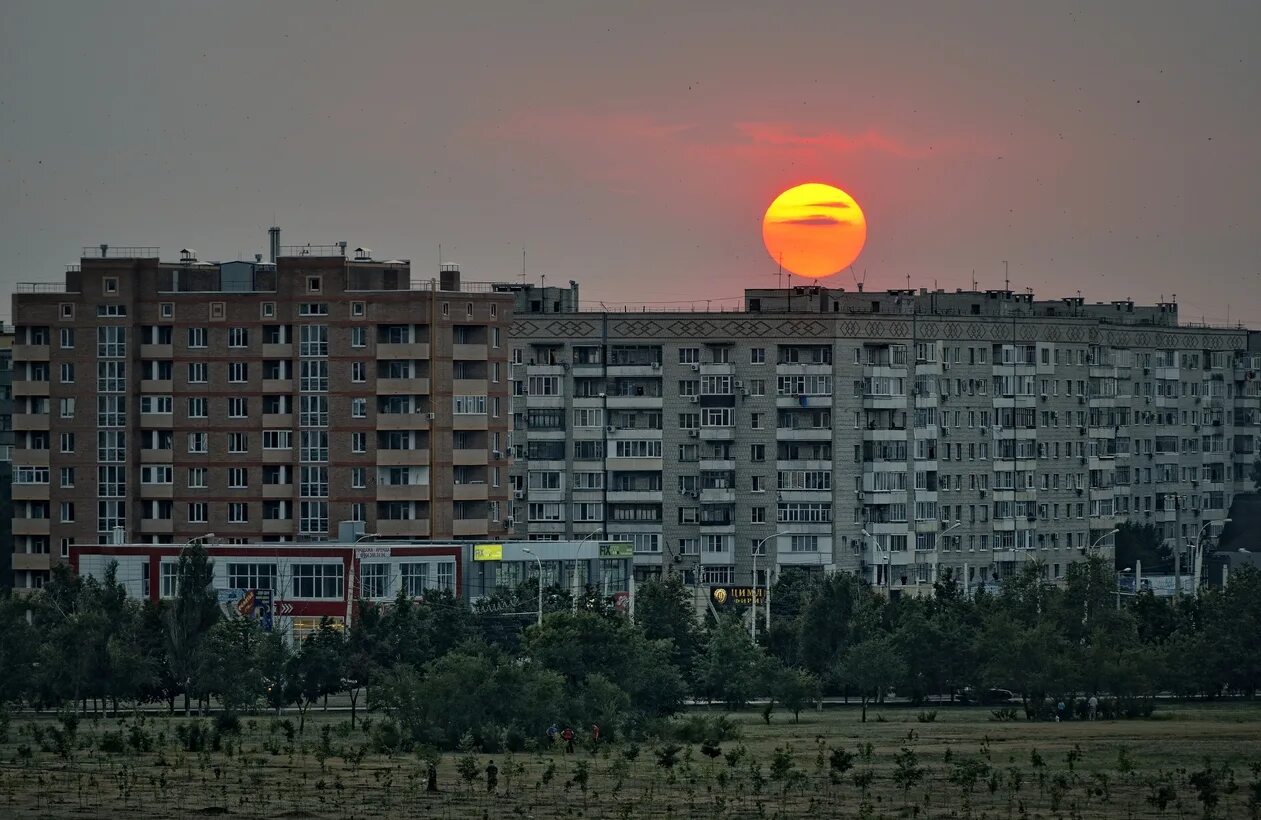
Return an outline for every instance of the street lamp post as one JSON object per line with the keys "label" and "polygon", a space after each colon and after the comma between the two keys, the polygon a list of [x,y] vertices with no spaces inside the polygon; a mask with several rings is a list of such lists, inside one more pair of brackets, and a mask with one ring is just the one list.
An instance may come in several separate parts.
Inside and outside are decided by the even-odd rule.
{"label": "street lamp post", "polygon": [[[1188,541],[1188,545],[1191,549],[1191,556],[1192,562],[1191,569],[1193,588],[1193,595],[1198,596],[1201,577],[1202,562],[1204,546],[1202,542],[1204,533],[1214,523],[1210,521],[1205,523],[1196,535],[1194,542]],[[1223,525],[1232,522],[1231,517],[1221,520]]]}
{"label": "street lamp post", "polygon": [[[752,587],[753,591],[752,614],[750,626],[750,638],[756,640],[756,628],[758,607],[756,599],[757,579],[757,558],[766,542],[784,535],[800,534],[794,531],[779,531],[761,539],[753,549],[752,562]],[[770,572],[768,571],[766,582],[766,594],[769,598],[770,590]]]}
{"label": "street lamp post", "polygon": [[957,521],[938,534],[939,540],[937,547],[937,553],[938,563],[935,567],[934,577],[934,581],[938,581],[939,571],[935,568],[939,568],[940,554],[942,547],[940,541],[941,537],[963,525],[963,521]]}
{"label": "street lamp post", "polygon": [[[603,527],[598,527],[583,537],[576,546],[575,559],[574,575],[572,595],[572,611],[577,613],[578,586],[578,574],[583,545],[594,536],[603,532]],[[584,577],[588,574],[584,572]]]}
{"label": "street lamp post", "polygon": [[528,548],[523,548],[521,552],[531,555],[536,562],[538,570],[537,583],[537,590],[538,610],[537,623],[540,628],[543,622],[543,608],[542,565],[541,560],[538,555]]}
{"label": "street lamp post", "polygon": [[[1087,571],[1086,590],[1086,596],[1083,605],[1083,626],[1088,622],[1091,578],[1091,574],[1088,567]],[[1120,531],[1114,528],[1101,536],[1086,549],[1087,555],[1094,550],[1107,538]],[[1119,608],[1119,593],[1118,595],[1118,610]]]}
{"label": "street lamp post", "polygon": [[[1121,610],[1121,592],[1120,577],[1115,580],[1116,608],[1118,612]],[[1132,568],[1128,567],[1116,573],[1118,576],[1123,576],[1133,572]],[[1137,577],[1136,575],[1135,594],[1137,594]]]}
{"label": "street lamp post", "polygon": [[[861,532],[866,538],[871,539],[873,546],[873,567],[876,553],[879,549],[879,542],[875,535],[874,535],[862,527]],[[891,567],[891,556],[888,556],[886,562],[885,585],[887,590],[889,584],[889,574]]]}

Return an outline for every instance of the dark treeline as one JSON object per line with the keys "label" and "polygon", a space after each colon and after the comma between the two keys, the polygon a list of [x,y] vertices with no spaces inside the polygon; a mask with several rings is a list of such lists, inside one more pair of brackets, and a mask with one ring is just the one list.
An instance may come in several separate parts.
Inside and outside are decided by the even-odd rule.
{"label": "dark treeline", "polygon": [[996,593],[967,597],[949,577],[926,596],[887,600],[852,575],[784,571],[773,590],[772,627],[755,645],[738,613],[695,619],[693,591],[674,578],[639,586],[633,623],[594,594],[575,601],[561,588],[546,589],[544,624],[534,626],[534,581],[471,606],[445,593],[360,607],[348,630],[326,623],[295,646],[249,620],[221,616],[204,548],[193,546],[181,556],[178,595],[156,604],[128,599],[111,571],[103,580],[80,578],[61,568],[40,594],[0,599],[0,713],[12,708],[122,710],[160,703],[173,712],[220,708],[229,712],[296,709],[301,732],[309,710],[336,694],[349,697],[352,726],[363,708],[379,710],[386,745],[452,747],[471,736],[485,749],[522,745],[550,725],[601,726],[605,736],[634,735],[681,709],[689,698],[737,709],[760,697],[797,715],[826,695],[853,697],[864,707],[892,693],[913,701],[982,701],[997,689],[1017,694],[1029,719],[1048,718],[1056,702],[1067,701],[1071,717],[1095,694],[1105,718],[1149,715],[1158,692],[1190,697],[1253,696],[1261,682],[1261,572],[1239,571],[1228,587],[1172,602],[1142,594],[1117,605],[1115,575],[1101,560],[1073,564],[1061,585],[1045,581],[1042,567],[1033,563]]}

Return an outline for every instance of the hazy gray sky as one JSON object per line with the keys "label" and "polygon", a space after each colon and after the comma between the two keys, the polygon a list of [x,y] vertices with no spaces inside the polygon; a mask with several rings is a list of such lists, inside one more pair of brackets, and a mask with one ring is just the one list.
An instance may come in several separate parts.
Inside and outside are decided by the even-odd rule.
{"label": "hazy gray sky", "polygon": [[[0,7],[0,241],[6,251],[1,283],[58,280],[84,244],[160,245],[169,259],[185,246],[218,260],[266,250],[266,229],[275,219],[286,243],[349,241],[431,272],[442,255],[463,265],[465,279],[519,279],[524,247],[530,277],[581,281],[586,300],[642,302],[734,297],[747,286],[775,284],[775,266],[761,245],[760,219],[773,195],[798,182],[822,180],[850,191],[867,213],[869,240],[856,265],[872,287],[924,286],[1002,286],[1002,260],[1009,260],[1013,286],[1056,298],[1080,289],[1091,300],[1176,294],[1185,318],[1261,322],[1261,3],[1101,3],[581,2],[196,2],[4,2]],[[848,274],[826,281],[852,287]]]}

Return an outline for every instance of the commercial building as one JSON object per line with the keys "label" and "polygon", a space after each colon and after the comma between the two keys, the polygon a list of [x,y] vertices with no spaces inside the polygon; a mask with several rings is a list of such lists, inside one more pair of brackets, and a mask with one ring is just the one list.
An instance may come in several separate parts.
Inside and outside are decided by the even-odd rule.
{"label": "commercial building", "polygon": [[344,520],[383,536],[414,538],[492,538],[505,531],[509,413],[506,333],[515,295],[494,292],[489,284],[461,282],[458,267],[447,264],[435,279],[413,279],[408,260],[379,260],[367,249],[338,245],[284,247],[272,228],[270,261],[204,262],[185,249],[177,261],[161,261],[156,248],[89,247],[60,283],[20,285],[13,299],[16,336],[14,347],[14,569],[18,587],[39,587],[55,561],[68,558],[75,543],[181,543],[212,530],[231,543],[328,540]]}
{"label": "commercial building", "polygon": [[849,570],[890,591],[924,592],[948,570],[971,590],[1003,580],[1036,558],[1055,579],[1094,548],[1111,555],[1112,531],[1123,521],[1152,523],[1170,540],[1216,534],[1236,492],[1246,489],[1261,426],[1261,333],[1181,325],[1173,302],[1088,304],[1079,297],[1045,302],[1011,290],[847,292],[818,287],[747,291],[741,312],[603,311],[516,315],[511,329],[514,426],[513,532],[529,539],[572,538],[595,532],[635,544],[635,572],[641,579],[675,571],[696,586],[759,583],[784,566]]}
{"label": "commercial building", "polygon": [[[510,590],[542,569],[544,585],[557,584],[578,590],[587,584],[626,609],[634,605],[630,545],[595,540],[539,543],[506,541],[492,544],[473,541],[398,541],[381,539],[357,542],[208,544],[206,550],[213,564],[214,584],[225,606],[238,606],[242,614],[260,616],[255,608],[265,600],[270,620],[288,635],[300,639],[318,627],[324,616],[341,626],[353,617],[359,600],[388,604],[400,593],[419,599],[434,591],[444,591],[474,603],[498,590]],[[178,590],[178,563],[183,544],[94,544],[70,546],[69,562],[79,575],[103,578],[109,564],[116,564],[116,577],[131,597],[155,601],[174,598]]]}

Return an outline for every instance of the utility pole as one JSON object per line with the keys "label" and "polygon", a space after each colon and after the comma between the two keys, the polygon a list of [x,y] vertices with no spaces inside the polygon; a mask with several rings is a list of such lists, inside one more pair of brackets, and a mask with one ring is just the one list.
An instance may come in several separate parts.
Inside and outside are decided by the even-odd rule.
{"label": "utility pole", "polygon": [[1179,499],[1177,495],[1170,495],[1169,498],[1173,500],[1175,516],[1174,520],[1175,560],[1175,600],[1181,599],[1181,570],[1182,538],[1179,529]]}

